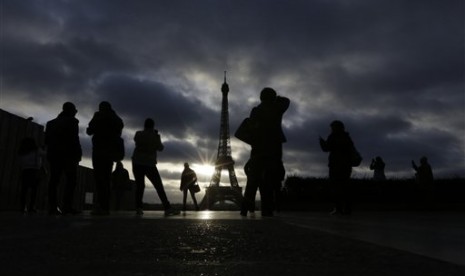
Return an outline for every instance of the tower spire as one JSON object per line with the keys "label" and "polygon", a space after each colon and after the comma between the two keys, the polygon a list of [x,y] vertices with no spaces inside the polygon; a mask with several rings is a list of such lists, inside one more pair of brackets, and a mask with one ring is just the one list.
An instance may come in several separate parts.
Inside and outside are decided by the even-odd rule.
{"label": "tower spire", "polygon": [[229,87],[226,80],[226,72],[228,71],[224,71],[224,83],[222,85],[221,90],[223,94],[226,93],[230,92],[229,91]]}

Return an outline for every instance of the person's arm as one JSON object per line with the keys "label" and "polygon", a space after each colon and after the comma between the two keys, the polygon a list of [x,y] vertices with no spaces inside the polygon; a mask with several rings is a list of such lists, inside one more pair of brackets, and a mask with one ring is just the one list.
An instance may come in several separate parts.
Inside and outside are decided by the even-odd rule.
{"label": "person's arm", "polygon": [[372,161],[369,168],[371,169],[369,170],[374,170],[375,166],[375,161],[373,158]]}
{"label": "person's arm", "polygon": [[164,146],[161,140],[161,136],[157,133],[157,150],[159,151],[163,151],[164,147]]}
{"label": "person's arm", "polygon": [[79,134],[79,122],[76,118],[73,123],[72,136],[74,148],[76,161],[79,163],[82,159],[82,148],[80,143]]}
{"label": "person's arm", "polygon": [[324,152],[328,152],[329,151],[329,147],[327,141],[325,140],[320,136],[319,139],[320,146],[321,148]]}
{"label": "person's arm", "polygon": [[92,135],[95,133],[95,119],[97,115],[97,113],[95,113],[94,116],[89,123],[87,129],[86,128],[86,133],[91,136]]}
{"label": "person's arm", "polygon": [[288,98],[280,96],[277,96],[276,99],[276,104],[281,113],[284,113],[288,109],[290,104],[290,100]]}

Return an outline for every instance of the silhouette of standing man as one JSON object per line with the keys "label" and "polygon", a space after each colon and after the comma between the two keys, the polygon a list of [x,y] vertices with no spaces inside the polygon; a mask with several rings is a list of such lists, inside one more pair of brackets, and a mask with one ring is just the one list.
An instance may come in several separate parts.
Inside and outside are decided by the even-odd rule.
{"label": "silhouette of standing man", "polygon": [[183,211],[186,211],[186,207],[187,193],[190,192],[195,208],[196,211],[200,210],[199,209],[195,195],[194,186],[197,181],[197,177],[195,171],[190,168],[188,163],[184,163],[184,169],[181,176],[180,190],[183,192]]}
{"label": "silhouette of standing man", "polygon": [[[49,207],[49,215],[58,215],[62,213],[67,214],[75,214],[80,213],[73,209],[72,206],[75,188],[77,184],[77,169],[82,157],[82,151],[79,138],[79,122],[75,117],[77,110],[74,104],[70,102],[63,103],[62,112],[57,116],[58,117],[46,123],[45,142],[47,149],[47,157],[50,167],[50,176],[48,193]],[[66,177],[66,184],[64,193],[63,204],[61,211],[58,209],[57,194],[57,188],[63,173]]]}
{"label": "silhouette of standing man", "polygon": [[259,188],[261,197],[261,210],[262,216],[273,216],[273,211],[275,208],[275,198],[276,192],[281,186],[281,182],[284,178],[285,173],[282,161],[282,144],[287,141],[281,126],[283,116],[290,104],[290,100],[284,97],[278,96],[274,89],[266,87],[261,91],[260,96],[261,103],[252,109],[249,119],[250,128],[252,132],[251,148],[251,155],[246,167],[248,180],[244,194],[244,199],[241,211],[241,215],[246,216],[248,211],[252,211],[257,188]]}
{"label": "silhouette of standing man", "polygon": [[329,152],[329,161],[328,165],[329,169],[329,178],[334,199],[336,205],[331,214],[351,214],[351,206],[349,196],[350,191],[348,187],[352,170],[352,154],[354,147],[353,142],[348,132],[345,131],[345,126],[341,121],[335,120],[330,124],[331,132],[326,140],[320,137],[319,140],[321,148],[324,152]]}
{"label": "silhouette of standing man", "polygon": [[124,156],[124,143],[121,148],[122,141],[121,136],[124,125],[121,119],[112,108],[109,102],[103,101],[99,105],[99,110],[94,115],[87,128],[87,134],[92,136],[93,151],[92,152],[92,162],[93,164],[98,206],[92,212],[93,215],[109,215],[109,202],[112,170],[113,166],[113,162],[122,160]]}
{"label": "silhouette of standing man", "polygon": [[158,132],[154,127],[154,120],[150,118],[147,118],[144,123],[144,129],[141,131],[137,131],[134,138],[135,143],[135,147],[132,158],[133,168],[133,173],[135,178],[136,186],[135,200],[136,206],[136,214],[141,215],[143,214],[143,196],[145,188],[145,176],[149,179],[155,188],[164,208],[166,216],[179,214],[179,211],[172,209],[170,203],[167,198],[159,172],[156,166],[157,162],[157,151],[162,151],[164,147],[161,141],[161,138]]}

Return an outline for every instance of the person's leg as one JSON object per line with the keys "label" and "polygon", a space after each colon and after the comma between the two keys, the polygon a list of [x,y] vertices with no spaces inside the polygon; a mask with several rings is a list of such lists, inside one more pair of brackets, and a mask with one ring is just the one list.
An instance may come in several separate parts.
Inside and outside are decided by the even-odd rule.
{"label": "person's leg", "polygon": [[352,192],[351,173],[351,168],[346,168],[345,173],[344,171],[343,179],[341,182],[342,188],[341,186],[342,208],[342,213],[346,215],[350,215],[352,212],[352,196],[353,190]]}
{"label": "person's leg", "polygon": [[259,161],[255,175],[258,186],[260,191],[261,199],[261,210],[262,216],[273,216],[274,203],[274,195],[273,178],[275,174],[274,169],[275,169],[271,160],[266,160],[264,159]]}
{"label": "person's leg", "polygon": [[35,208],[35,204],[36,200],[38,187],[40,183],[39,175],[39,171],[34,169],[32,181],[30,187],[31,192],[30,196],[30,200],[28,206],[28,211],[29,213],[33,213],[36,212]]}
{"label": "person's leg", "polygon": [[255,200],[260,181],[260,176],[262,172],[261,164],[255,159],[250,159],[247,163],[244,169],[247,176],[247,180],[243,198],[243,201],[241,205],[241,215],[246,216],[248,212],[255,212]]}
{"label": "person's leg", "polygon": [[58,205],[57,200],[57,188],[60,181],[61,176],[63,172],[63,167],[61,162],[59,161],[54,161],[56,160],[50,161],[49,159],[50,167],[50,177],[48,191],[49,213],[52,214],[56,214],[60,211],[57,210]]}
{"label": "person's leg", "polygon": [[274,207],[273,200],[273,183],[271,182],[271,178],[269,177],[270,173],[265,171],[264,175],[263,176],[260,180],[259,186],[261,197],[261,210],[262,216],[273,216],[273,211]]}
{"label": "person's leg", "polygon": [[155,166],[151,167],[147,167],[147,177],[151,182],[156,190],[159,197],[163,205],[165,210],[167,210],[171,208],[170,202],[168,200],[163,186],[162,181],[157,168]]}
{"label": "person's leg", "polygon": [[255,201],[256,193],[258,189],[258,185],[259,181],[258,181],[257,177],[249,174],[248,178],[247,176],[247,181],[244,193],[243,200],[241,208],[241,215],[247,215],[247,212],[254,212],[255,210]]}
{"label": "person's leg", "polygon": [[199,209],[197,201],[195,196],[195,192],[193,190],[189,190],[194,204],[195,210],[198,211]]}
{"label": "person's leg", "polygon": [[329,177],[332,197],[335,204],[335,208],[331,214],[342,214],[346,212],[350,212],[350,206],[349,191],[351,168],[339,167],[330,167],[329,173]]}
{"label": "person's leg", "polygon": [[183,209],[181,210],[186,211],[186,205],[187,197],[188,189],[184,189],[183,192]]}
{"label": "person's leg", "polygon": [[104,193],[103,204],[104,211],[109,211],[110,209],[110,205],[111,185],[111,175],[113,167],[113,163],[115,163],[110,159],[106,159],[104,165],[104,171],[103,180],[104,180],[102,189]]}
{"label": "person's leg", "polygon": [[285,169],[282,160],[277,160],[274,162],[275,166],[273,177],[273,189],[274,209],[278,212],[282,211],[281,210],[282,194],[282,181],[284,180],[285,176]]}
{"label": "person's leg", "polygon": [[135,179],[136,188],[135,191],[135,206],[136,210],[142,210],[144,190],[145,190],[145,167],[140,165],[134,164],[133,162],[133,172]]}
{"label": "person's leg", "polygon": [[28,170],[22,170],[21,175],[21,185],[20,204],[20,209],[19,207],[20,212],[25,212],[26,205],[26,201],[27,195],[29,188],[29,183],[30,179],[29,175]]}
{"label": "person's leg", "polygon": [[96,183],[97,199],[99,206],[100,211],[104,213],[109,213],[109,200],[111,180],[111,175],[113,164],[112,160],[104,156],[93,156],[93,160],[94,174]]}
{"label": "person's leg", "polygon": [[64,197],[63,204],[64,202],[63,211],[66,213],[73,213],[77,212],[71,207],[73,206],[74,192],[77,185],[77,170],[78,164],[66,164],[65,168],[66,184],[64,192]]}

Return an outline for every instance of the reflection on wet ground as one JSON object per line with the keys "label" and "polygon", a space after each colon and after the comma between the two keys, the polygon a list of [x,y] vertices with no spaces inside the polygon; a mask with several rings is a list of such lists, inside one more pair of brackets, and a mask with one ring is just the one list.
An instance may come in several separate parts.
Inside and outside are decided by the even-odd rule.
{"label": "reflection on wet ground", "polygon": [[97,217],[85,213],[77,216],[53,217],[42,214],[31,216],[21,216],[14,213],[0,213],[0,265],[3,275],[167,275],[398,275],[465,275],[464,255],[465,215],[460,213],[357,213],[349,217],[335,217],[322,213],[283,213],[271,218],[262,218],[259,212],[244,219],[236,212],[222,212],[214,211],[188,212],[177,216],[165,217],[161,211],[148,211],[142,216],[137,216],[132,212],[116,212],[109,216]]}
{"label": "reflection on wet ground", "polygon": [[[282,213],[271,219],[279,220],[297,226],[361,240],[385,246],[403,250],[459,264],[465,265],[465,214],[460,212],[363,212],[348,216],[331,216],[326,213],[316,212],[307,212],[303,213],[295,212],[293,213]],[[201,211],[199,212],[185,212],[178,216],[169,217],[169,219],[226,220],[262,219],[259,212],[254,213],[245,218],[239,216],[237,212],[225,211]],[[147,211],[141,219],[165,219],[163,213],[158,211]],[[133,212],[121,212],[113,215],[121,217],[129,217],[134,216]]]}

